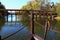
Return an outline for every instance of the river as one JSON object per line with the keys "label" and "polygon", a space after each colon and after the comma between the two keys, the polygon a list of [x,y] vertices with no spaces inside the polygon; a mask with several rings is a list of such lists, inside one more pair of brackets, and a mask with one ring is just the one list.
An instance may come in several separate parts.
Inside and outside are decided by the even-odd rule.
{"label": "river", "polygon": [[[2,27],[0,27],[0,34],[2,39],[4,39],[4,40],[25,40],[30,33],[29,33],[29,30],[27,30],[27,28],[21,22],[18,21],[18,18],[17,21],[16,21],[16,18],[17,16],[13,15],[13,18],[12,18],[13,19],[11,23],[11,15],[8,15],[8,20],[9,22],[5,22],[4,25]],[[12,36],[9,36],[9,35],[12,35]],[[5,18],[6,19],[6,17]],[[21,30],[19,31],[19,30]],[[7,37],[9,37],[7,38]],[[16,21],[16,22],[15,22]],[[13,34],[13,35],[12,34]]]}

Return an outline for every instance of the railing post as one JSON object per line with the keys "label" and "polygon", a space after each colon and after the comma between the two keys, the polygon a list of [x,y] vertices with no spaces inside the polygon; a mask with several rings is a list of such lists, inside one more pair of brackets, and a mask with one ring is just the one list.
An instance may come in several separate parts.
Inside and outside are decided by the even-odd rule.
{"label": "railing post", "polygon": [[46,16],[46,20],[45,29],[46,27],[45,31],[44,40],[46,40],[47,35],[48,31],[49,29],[50,31],[50,23],[48,17],[48,12]]}
{"label": "railing post", "polygon": [[35,40],[33,36],[34,32],[34,15],[35,14],[31,13],[31,32],[32,36],[31,40]]}
{"label": "railing post", "polygon": [[31,13],[31,34],[34,34],[34,15],[35,14]]}
{"label": "railing post", "polygon": [[45,32],[44,36],[44,40],[46,40],[46,38],[48,30],[48,23],[46,19],[46,21]]}

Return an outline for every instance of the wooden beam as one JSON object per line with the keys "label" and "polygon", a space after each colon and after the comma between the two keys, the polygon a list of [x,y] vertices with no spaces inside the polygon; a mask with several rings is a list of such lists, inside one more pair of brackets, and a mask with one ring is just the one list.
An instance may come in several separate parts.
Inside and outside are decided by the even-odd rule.
{"label": "wooden beam", "polygon": [[[26,10],[14,9],[0,9],[0,11],[33,11],[37,12],[35,11],[40,12],[45,12],[44,10]],[[54,12],[55,11],[46,10],[46,12],[50,12]]]}

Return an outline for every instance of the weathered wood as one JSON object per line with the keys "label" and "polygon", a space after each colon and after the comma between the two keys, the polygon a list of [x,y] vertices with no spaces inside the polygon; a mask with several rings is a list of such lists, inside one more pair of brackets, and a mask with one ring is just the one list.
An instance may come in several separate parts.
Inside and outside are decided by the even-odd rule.
{"label": "weathered wood", "polygon": [[33,34],[35,40],[45,40],[43,38],[38,36],[39,35]]}
{"label": "weathered wood", "polygon": [[[38,14],[36,15],[42,14],[40,15],[44,14],[42,15],[46,14],[43,12],[47,12],[49,16],[50,15],[53,15],[53,14],[56,15],[55,12],[56,11],[45,10],[46,11],[42,10],[26,10],[14,9],[0,9],[0,11],[4,11],[6,13],[9,11],[16,11],[14,12],[19,11],[19,12],[14,14],[19,15],[17,14],[21,15],[24,14],[20,12],[22,11],[23,12],[27,12],[29,16],[31,13],[29,12],[33,12],[34,15]],[[5,13],[4,15],[6,15]],[[52,13],[52,14],[51,14],[51,13]]]}
{"label": "weathered wood", "polygon": [[[40,12],[38,13],[42,12],[45,12],[44,10],[26,10],[14,9],[0,9],[0,11],[29,11]],[[46,12],[52,12],[56,12],[54,11],[46,10]]]}
{"label": "weathered wood", "polygon": [[35,14],[31,13],[31,34],[34,34],[34,15]]}

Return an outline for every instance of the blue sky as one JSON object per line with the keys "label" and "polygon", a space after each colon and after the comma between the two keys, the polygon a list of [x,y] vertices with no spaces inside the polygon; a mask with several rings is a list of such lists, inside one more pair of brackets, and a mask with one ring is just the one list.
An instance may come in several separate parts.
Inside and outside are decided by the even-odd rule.
{"label": "blue sky", "polygon": [[20,9],[22,6],[27,4],[28,0],[1,0],[2,4],[5,5],[6,8],[9,9]]}
{"label": "blue sky", "polygon": [[50,1],[55,3],[57,2],[60,3],[60,0],[52,0]]}
{"label": "blue sky", "polygon": [[[7,10],[8,9],[19,9],[23,6],[27,4],[28,0],[1,0],[2,4],[4,4]],[[56,2],[54,3],[59,2],[60,2],[60,0],[52,0],[52,2]]]}

